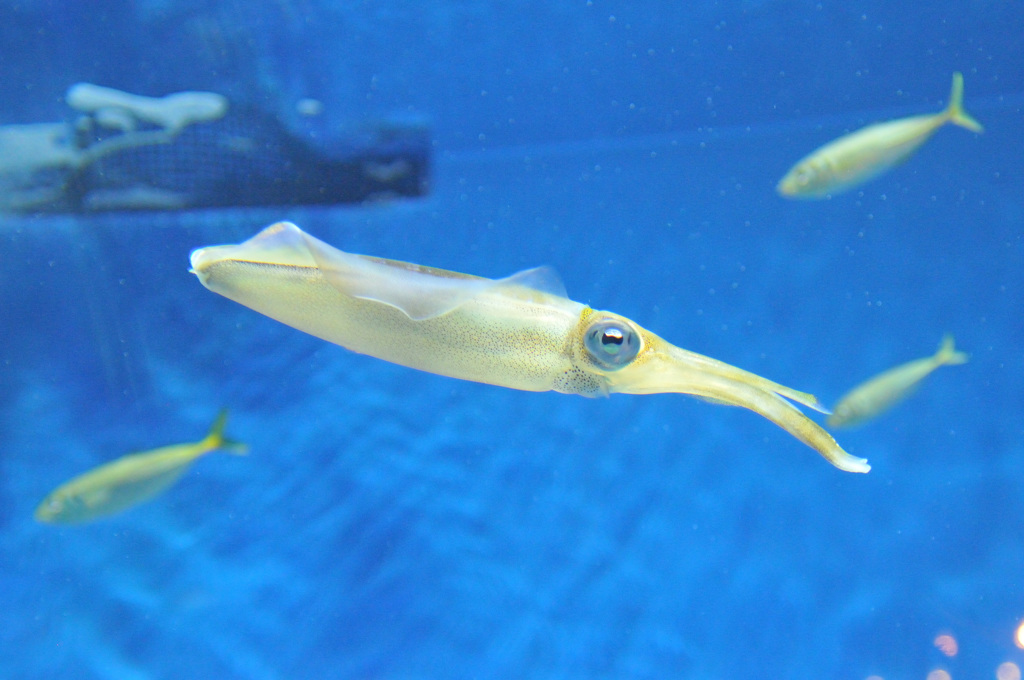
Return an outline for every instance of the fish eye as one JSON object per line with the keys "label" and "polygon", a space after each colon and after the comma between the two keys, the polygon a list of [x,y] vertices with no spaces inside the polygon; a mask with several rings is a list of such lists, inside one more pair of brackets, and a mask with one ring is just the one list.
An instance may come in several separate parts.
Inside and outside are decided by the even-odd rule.
{"label": "fish eye", "polygon": [[36,509],[34,516],[39,520],[46,521],[55,517],[60,514],[63,509],[63,503],[61,499],[57,498],[48,498]]}
{"label": "fish eye", "polygon": [[795,179],[800,186],[805,187],[809,184],[811,180],[812,174],[808,169],[802,169],[797,172]]}
{"label": "fish eye", "polygon": [[632,362],[638,354],[640,347],[640,339],[637,333],[628,325],[618,320],[606,318],[594,322],[584,334],[584,344],[589,353],[591,358],[597,365],[606,370],[618,370]]}

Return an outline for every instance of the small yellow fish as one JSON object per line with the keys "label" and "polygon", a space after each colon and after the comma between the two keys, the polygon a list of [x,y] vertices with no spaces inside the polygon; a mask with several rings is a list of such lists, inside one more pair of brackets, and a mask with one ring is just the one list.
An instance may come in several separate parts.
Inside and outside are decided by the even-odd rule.
{"label": "small yellow fish", "polygon": [[911,394],[924,379],[941,366],[962,364],[968,361],[969,355],[954,349],[954,341],[952,336],[946,335],[936,353],[932,356],[908,362],[886,371],[856,387],[841,398],[827,422],[829,426],[835,428],[855,425],[877,416]]}
{"label": "small yellow fish", "polygon": [[83,474],[60,486],[48,495],[35,510],[34,517],[39,522],[65,524],[81,523],[117,513],[151,499],[175,483],[196,459],[205,454],[222,448],[237,454],[247,453],[247,446],[225,438],[223,434],[227,412],[222,411],[214,423],[208,435],[199,442],[173,445],[135,454],[127,455]]}
{"label": "small yellow fish", "polygon": [[871,125],[843,136],[819,148],[798,162],[777,184],[777,192],[786,198],[819,199],[846,191],[875,177],[905,161],[941,127],[949,122],[977,133],[983,132],[983,126],[962,109],[963,77],[958,71],[953,77],[949,106],[940,113],[913,116]]}

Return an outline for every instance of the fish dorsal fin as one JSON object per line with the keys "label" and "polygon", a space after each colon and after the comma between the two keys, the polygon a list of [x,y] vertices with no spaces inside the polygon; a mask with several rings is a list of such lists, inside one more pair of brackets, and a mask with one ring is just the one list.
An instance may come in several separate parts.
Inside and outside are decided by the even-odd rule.
{"label": "fish dorsal fin", "polygon": [[341,251],[307,234],[303,235],[312,259],[330,285],[343,294],[360,299],[373,301],[395,307],[414,320],[424,320],[444,315],[482,294],[508,288],[509,294],[525,299],[530,299],[529,291],[565,297],[565,290],[556,272],[551,267],[539,267],[522,271],[505,278],[495,280],[398,261],[352,254]]}

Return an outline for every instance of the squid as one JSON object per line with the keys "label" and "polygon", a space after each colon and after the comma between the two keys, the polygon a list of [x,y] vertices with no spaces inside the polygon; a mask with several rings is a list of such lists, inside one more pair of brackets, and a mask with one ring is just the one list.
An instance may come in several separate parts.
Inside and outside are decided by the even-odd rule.
{"label": "squid", "polygon": [[286,221],[271,225],[244,243],[204,247],[191,252],[191,270],[206,288],[280,322],[350,350],[407,367],[454,378],[527,391],[550,391],[594,397],[616,394],[684,393],[715,403],[743,407],[763,416],[815,450],[839,470],[868,472],[867,461],[849,454],[823,429],[790,402],[828,414],[816,398],[715,359],[674,346],[625,317],[570,300],[557,274],[550,267],[531,268],[501,279],[490,279],[410,263],[342,252]]}

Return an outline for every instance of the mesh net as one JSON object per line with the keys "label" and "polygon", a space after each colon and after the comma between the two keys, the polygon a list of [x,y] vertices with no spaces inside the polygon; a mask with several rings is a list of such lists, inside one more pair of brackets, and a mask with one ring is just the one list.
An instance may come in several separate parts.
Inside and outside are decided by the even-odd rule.
{"label": "mesh net", "polygon": [[215,122],[192,125],[173,135],[159,128],[123,131],[97,130],[96,126],[79,125],[13,126],[0,130],[0,156],[18,159],[0,165],[0,207],[15,211],[84,212],[110,210],[162,210],[225,206],[337,204],[422,195],[427,191],[429,138],[425,127],[382,123],[351,133],[351,139],[336,139],[328,151],[290,133],[276,118],[257,111],[240,109]]}

